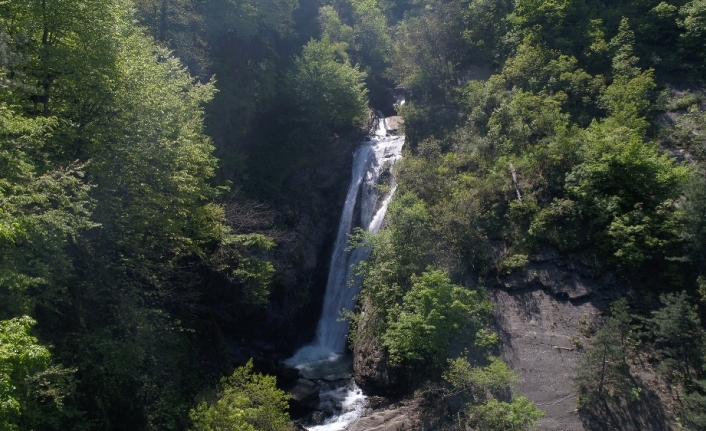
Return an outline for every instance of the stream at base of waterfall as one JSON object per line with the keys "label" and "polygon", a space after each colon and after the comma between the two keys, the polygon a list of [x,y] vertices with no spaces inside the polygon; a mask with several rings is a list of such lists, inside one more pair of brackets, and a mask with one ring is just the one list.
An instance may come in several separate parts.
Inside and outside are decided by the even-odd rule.
{"label": "stream at base of waterfall", "polygon": [[378,126],[370,140],[361,144],[354,155],[351,181],[339,226],[329,271],[322,313],[313,343],[300,349],[293,357],[285,361],[288,365],[296,367],[305,378],[317,381],[321,389],[318,409],[327,418],[317,424],[308,425],[308,429],[314,431],[336,431],[344,429],[363,414],[367,399],[352,378],[352,359],[346,349],[349,324],[340,318],[341,310],[353,310],[360,283],[350,282],[354,266],[368,258],[370,251],[364,248],[348,250],[348,237],[356,226],[376,234],[381,227],[389,203],[396,189],[394,183],[386,194],[380,194],[376,186],[401,157],[404,136],[390,135],[388,127],[388,121],[379,113]]}

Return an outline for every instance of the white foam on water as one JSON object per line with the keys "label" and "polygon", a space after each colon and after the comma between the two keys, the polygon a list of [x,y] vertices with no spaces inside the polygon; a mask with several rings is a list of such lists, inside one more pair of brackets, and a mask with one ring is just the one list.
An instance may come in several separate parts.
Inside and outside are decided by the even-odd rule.
{"label": "white foam on water", "polygon": [[[321,425],[309,427],[311,431],[336,431],[344,429],[364,413],[366,396],[350,377],[352,370],[352,359],[346,353],[346,344],[350,323],[339,318],[342,310],[352,310],[360,287],[357,283],[350,284],[353,268],[360,262],[368,258],[370,250],[365,248],[348,249],[349,236],[357,225],[372,233],[377,233],[382,226],[387,209],[396,189],[394,184],[387,194],[381,197],[377,186],[382,174],[401,158],[404,136],[388,136],[386,119],[380,114],[378,125],[371,140],[363,143],[355,152],[350,185],[340,221],[328,276],[323,308],[313,343],[300,349],[284,363],[299,369],[304,378],[334,380],[349,378],[347,385],[320,393],[320,410],[329,407],[336,413]],[[342,405],[340,411],[334,408],[337,404]]]}
{"label": "white foam on water", "polygon": [[340,402],[342,408],[340,413],[330,418],[327,418],[322,425],[312,426],[306,428],[312,431],[337,431],[345,429],[351,423],[362,416],[365,408],[366,398],[361,389],[351,380],[351,383],[347,386],[328,391],[322,392],[320,396],[322,403],[334,408],[336,403]]}
{"label": "white foam on water", "polygon": [[348,322],[340,319],[340,311],[353,309],[359,286],[349,284],[354,266],[368,257],[369,250],[362,248],[348,250],[349,235],[353,232],[353,227],[359,226],[372,233],[377,233],[382,225],[388,205],[393,195],[395,187],[381,198],[376,187],[382,173],[400,159],[405,136],[378,137],[364,143],[355,152],[351,182],[341,218],[330,266],[322,314],[318,325],[314,342],[309,346],[304,347],[286,362],[293,364],[324,359],[332,353],[343,353],[346,348],[346,341],[349,328]]}

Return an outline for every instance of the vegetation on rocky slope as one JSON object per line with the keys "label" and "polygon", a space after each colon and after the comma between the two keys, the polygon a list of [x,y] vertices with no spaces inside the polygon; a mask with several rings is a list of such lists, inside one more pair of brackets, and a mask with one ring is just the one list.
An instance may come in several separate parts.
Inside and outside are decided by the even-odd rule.
{"label": "vegetation on rocky slope", "polygon": [[341,136],[359,134],[370,107],[389,110],[393,99],[384,87],[403,86],[408,100],[397,112],[405,118],[406,156],[394,172],[399,189],[381,234],[353,238],[372,248],[371,259],[359,268],[363,283],[359,310],[352,313],[352,345],[374,338],[404,389],[462,398],[465,406],[448,427],[470,425],[479,429],[526,429],[542,416],[528,400],[512,393],[513,374],[492,354],[496,338],[489,329],[491,307],[483,288],[524,269],[533,255],[545,248],[557,249],[591,269],[596,279],[608,273],[629,285],[634,294],[614,304],[588,345],[577,380],[580,407],[607,409],[641,396],[632,374],[638,361],[654,369],[673,394],[674,421],[689,429],[705,429],[706,363],[702,302],[706,299],[706,209],[704,97],[706,6],[703,1],[505,0],[6,0],[0,8],[0,429],[208,429],[220,420],[237,421],[242,429],[287,429],[282,395],[269,379],[245,367],[233,373],[234,343],[278,328],[264,323],[264,315],[287,321],[305,309],[310,291],[303,284],[294,304],[269,303],[272,292],[293,283],[291,271],[308,258],[296,249],[283,252],[276,244],[296,222],[287,187],[294,173],[313,168],[315,157],[338,145]]}

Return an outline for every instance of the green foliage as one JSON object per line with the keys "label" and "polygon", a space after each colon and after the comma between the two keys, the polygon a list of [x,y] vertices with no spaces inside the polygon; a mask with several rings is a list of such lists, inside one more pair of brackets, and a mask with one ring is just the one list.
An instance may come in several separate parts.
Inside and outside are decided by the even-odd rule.
{"label": "green foliage", "polygon": [[670,383],[679,385],[688,393],[697,390],[696,381],[704,378],[706,355],[706,332],[702,326],[695,306],[691,304],[689,298],[685,292],[675,294],[664,294],[660,296],[660,301],[664,306],[660,309],[652,312],[652,317],[649,321],[651,334],[654,338],[655,350],[659,363],[658,370]]}
{"label": "green foliage", "polygon": [[348,49],[355,47],[355,38],[356,36],[354,30],[351,26],[344,24],[340,18],[338,13],[334,7],[330,5],[325,5],[319,11],[319,20],[322,30],[322,38],[328,38],[331,42],[336,44],[341,43],[345,43]]}
{"label": "green foliage", "polygon": [[237,314],[265,301],[274,267],[260,258],[274,244],[271,240],[252,232],[240,232],[229,226],[223,207],[215,202],[223,190],[214,185],[216,162],[211,141],[203,131],[204,106],[214,95],[213,83],[197,84],[180,63],[133,24],[132,2],[124,0],[2,3],[0,7],[2,85],[0,100],[0,289],[0,316],[35,315],[44,336],[54,347],[53,360],[76,368],[55,365],[22,381],[28,413],[20,416],[20,429],[177,429],[206,378],[200,355],[211,355],[211,364],[224,362],[223,353],[201,348],[193,332],[210,333],[212,328],[196,319],[194,310],[209,307],[201,298],[214,284],[230,286]]}
{"label": "green foliage", "polygon": [[461,395],[467,402],[464,410],[469,425],[479,430],[531,430],[535,422],[545,416],[544,412],[538,409],[534,404],[525,397],[516,397],[510,402],[499,400],[508,390],[516,385],[518,376],[516,372],[509,370],[506,364],[496,357],[488,357],[489,364],[483,367],[473,366],[463,357],[449,361],[449,368],[442,377],[451,385],[449,395]]}
{"label": "green foliage", "polygon": [[535,422],[545,416],[544,412],[535,407],[535,405],[525,397],[518,397],[510,403],[494,399],[485,404],[471,408],[471,425],[482,431],[507,431],[530,430],[534,427]]}
{"label": "green foliage", "polygon": [[[32,1],[10,0],[0,3],[0,317],[34,315],[57,363],[72,364],[72,368],[38,366],[10,397],[21,401],[12,419],[22,429],[177,429],[211,372],[227,361],[215,329],[220,319],[246,333],[250,313],[265,305],[275,267],[262,258],[275,244],[261,232],[232,223],[221,204],[216,174],[250,190],[273,190],[335,135],[362,123],[367,113],[364,80],[405,85],[409,101],[398,112],[404,117],[409,152],[394,172],[400,193],[390,206],[387,228],[376,236],[356,234],[357,243],[371,247],[371,260],[361,265],[361,301],[371,312],[357,317],[359,325],[382,339],[393,361],[411,371],[430,365],[441,371],[453,334],[465,334],[481,350],[495,338],[482,331],[490,307],[481,294],[453,284],[520,270],[540,247],[551,245],[623,272],[654,271],[654,289],[704,287],[703,169],[671,161],[662,147],[674,145],[686,151],[686,160],[704,160],[704,116],[692,94],[664,107],[682,110],[668,136],[658,132],[652,91],[669,79],[698,81],[704,75],[704,2],[537,0],[502,1],[478,0],[342,0],[319,2],[294,0],[182,0]],[[697,314],[685,295],[671,295],[651,319],[646,342],[652,342],[664,377],[681,390],[683,424],[703,427],[703,336]],[[618,303],[585,354],[584,402],[635,395],[626,365],[632,345],[626,307]],[[495,399],[468,412],[476,429],[525,428],[538,417],[521,398],[510,404]],[[448,376],[479,399],[512,379],[506,368],[493,358],[487,368],[454,361]],[[224,389],[222,399],[193,410],[205,421],[237,417],[242,430],[264,427],[247,421],[252,399]],[[487,81],[476,81],[475,65],[498,72]],[[491,250],[499,247],[506,252],[492,263]],[[175,51],[182,63],[144,33]],[[145,30],[135,28],[133,9]],[[280,396],[263,388],[263,398]],[[198,317],[215,316],[213,325]],[[183,68],[199,76],[199,84]]]}
{"label": "green foliage", "polygon": [[556,199],[551,204],[537,213],[532,222],[528,232],[531,235],[546,241],[557,246],[560,250],[570,250],[577,247],[583,243],[586,237],[581,233],[581,213],[576,202],[568,199]]}
{"label": "green foliage", "polygon": [[657,372],[662,376],[675,392],[678,400],[677,411],[681,422],[690,430],[702,429],[706,423],[703,415],[706,398],[706,349],[706,333],[700,320],[697,307],[691,303],[691,298],[684,292],[660,295],[661,308],[652,312],[652,317],[647,320],[647,332],[657,366]]}
{"label": "green foliage", "polygon": [[694,0],[687,3],[680,8],[680,15],[684,16],[684,20],[681,24],[687,31],[687,37],[700,37],[706,30],[706,4],[701,0]]}
{"label": "green foliage", "polygon": [[582,408],[597,404],[608,409],[613,403],[620,405],[620,401],[636,401],[640,396],[642,389],[630,373],[631,358],[636,354],[638,327],[632,322],[641,321],[647,324],[641,332],[641,351],[649,354],[658,373],[674,392],[676,402],[674,407],[679,423],[687,429],[700,429],[704,426],[703,415],[704,397],[706,393],[704,385],[704,362],[706,358],[704,347],[706,332],[701,324],[696,306],[692,305],[686,292],[664,294],[660,296],[661,308],[651,312],[651,317],[646,318],[630,314],[625,298],[611,304],[611,315],[606,317],[604,325],[590,340],[590,346],[577,365],[575,382],[579,391],[578,407]]}
{"label": "green foliage", "polygon": [[0,108],[0,249],[2,250],[0,288],[5,296],[0,311],[6,315],[33,312],[34,302],[28,298],[27,291],[34,287],[51,285],[64,268],[71,265],[62,248],[83,229],[96,225],[88,220],[94,203],[87,197],[91,187],[84,182],[84,167],[77,163],[52,168],[47,166],[47,156],[44,152],[47,140],[56,124],[56,118],[27,119],[3,104]]}
{"label": "green foliage", "polygon": [[636,386],[629,372],[629,358],[634,354],[635,342],[636,337],[634,332],[633,317],[629,313],[627,302],[624,298],[612,303],[610,309],[610,315],[605,317],[604,326],[589,340],[590,348],[581,358],[575,369],[576,373],[575,382],[579,393],[578,402],[579,409],[592,404],[611,402],[622,399],[630,400],[635,392]]}
{"label": "green foliage", "polygon": [[29,330],[37,323],[27,315],[20,318],[0,321],[0,429],[9,431],[18,429],[17,424],[19,418],[24,412],[27,406],[23,406],[21,402],[24,395],[21,391],[25,378],[45,368],[49,365],[51,357],[49,351],[43,346],[39,344],[37,339],[29,334]]}
{"label": "green foliage", "polygon": [[360,231],[351,239],[354,245],[371,247],[371,255],[367,261],[361,262],[358,271],[362,277],[362,289],[361,296],[374,304],[375,313],[380,313],[385,321],[391,309],[401,301],[411,284],[411,278],[414,274],[421,273],[428,264],[429,226],[430,216],[424,203],[414,194],[398,194],[389,206],[388,215],[389,225],[377,235],[367,235]]}
{"label": "green foliage", "polygon": [[[350,0],[350,26],[340,27],[343,32],[339,37],[344,41],[349,42],[353,57],[362,67],[377,75],[382,74],[388,64],[388,52],[390,48],[390,40],[386,17],[383,12],[380,0]],[[350,34],[348,41],[343,37]],[[323,34],[328,34],[325,26]]]}
{"label": "green foliage", "polygon": [[117,111],[110,123],[90,131],[100,135],[93,139],[93,162],[88,176],[97,186],[92,195],[102,203],[95,212],[95,219],[100,222],[126,267],[144,269],[153,264],[158,271],[171,271],[175,262],[185,256],[202,254],[204,247],[218,240],[222,232],[222,210],[208,201],[219,193],[208,181],[214,175],[215,163],[210,140],[203,134],[201,105],[209,100],[213,93],[212,85],[196,85],[176,59],[168,57],[164,51],[156,50],[140,33],[133,33],[124,39],[117,57],[121,68],[116,75],[113,107]]}
{"label": "green foliage", "polygon": [[684,396],[684,408],[681,413],[685,424],[687,425],[687,429],[694,430],[700,430],[706,428],[706,416],[704,412],[706,412],[706,380],[702,379],[693,381],[695,388]]}
{"label": "green foliage", "polygon": [[443,373],[443,378],[452,386],[451,395],[463,394],[464,398],[472,400],[473,404],[479,404],[487,401],[490,393],[495,395],[500,394],[509,387],[513,387],[516,385],[518,376],[515,371],[508,369],[507,365],[499,358],[495,357],[488,357],[489,363],[486,367],[472,366],[464,356],[453,360],[449,360],[449,369]]}
{"label": "green foliage", "polygon": [[498,259],[497,264],[500,270],[504,271],[508,274],[521,270],[529,263],[528,256],[524,254],[505,254]]}
{"label": "green foliage", "polygon": [[696,270],[697,284],[699,285],[702,296],[706,297],[706,279],[703,278],[706,273],[706,221],[703,216],[706,211],[706,178],[702,175],[694,175],[690,182],[686,184],[685,190],[686,200],[684,207],[683,220],[685,228],[681,234],[686,243],[688,256]]}
{"label": "green foliage", "polygon": [[327,37],[320,41],[312,40],[303,48],[302,55],[295,59],[295,68],[289,78],[291,87],[295,94],[300,112],[306,116],[307,120],[317,126],[332,130],[361,123],[367,114],[366,101],[366,92],[363,82],[364,75],[356,66],[352,66],[349,62],[343,46],[334,44]]}
{"label": "green foliage", "polygon": [[389,64],[388,58],[391,41],[389,34],[388,24],[383,10],[383,6],[381,0],[353,0],[352,4],[354,8],[354,17],[358,24],[357,31],[361,40],[361,46],[364,64],[369,66],[373,72],[382,73]]}
{"label": "green foliage", "polygon": [[612,69],[613,75],[613,82],[606,90],[602,97],[602,102],[607,109],[610,116],[608,121],[614,121],[620,125],[629,127],[638,132],[643,132],[646,124],[642,117],[645,113],[650,103],[647,98],[648,92],[655,87],[651,70],[642,72],[634,65],[639,61],[637,57],[633,56],[634,34],[630,29],[627,18],[622,19],[618,34],[611,40],[610,44],[616,52],[613,61]]}
{"label": "green foliage", "polygon": [[704,55],[704,36],[706,33],[706,3],[702,0],[693,0],[683,5],[679,10],[679,14],[681,18],[678,22],[679,26],[686,30],[682,35],[685,47],[688,52],[695,56],[697,60],[703,65],[706,58]]}
{"label": "green foliage", "polygon": [[261,234],[227,234],[220,242],[218,249],[211,255],[209,263],[213,269],[223,274],[232,282],[244,283],[245,303],[257,305],[266,305],[269,292],[268,288],[275,270],[272,264],[248,253],[269,251],[276,245],[271,239]]}
{"label": "green foliage", "polygon": [[495,61],[498,57],[498,51],[502,49],[501,39],[510,26],[506,16],[512,11],[513,5],[511,1],[483,0],[470,1],[461,11],[464,26],[463,39],[469,45],[466,56],[476,61]]}
{"label": "green foliage", "polygon": [[676,192],[689,177],[689,168],[675,164],[666,154],[662,154],[654,143],[647,143],[634,131],[618,125],[610,119],[603,124],[594,124],[586,131],[583,156],[584,161],[574,167],[566,179],[566,189],[570,197],[579,203],[582,213],[588,218],[591,231],[603,249],[610,254],[618,265],[637,266],[656,253],[668,252],[669,246],[677,240],[674,201],[677,197]]}
{"label": "green foliage", "polygon": [[393,79],[412,91],[419,92],[421,97],[426,100],[437,97],[452,84],[455,77],[455,61],[463,44],[457,37],[463,31],[461,5],[457,2],[434,2],[435,6],[427,9],[428,13],[420,14],[410,14],[408,18],[399,23],[393,36],[393,48],[391,54],[391,66],[388,73]]}
{"label": "green foliage", "polygon": [[288,395],[276,387],[276,380],[274,376],[266,376],[252,371],[252,359],[245,366],[237,368],[231,376],[222,378],[214,401],[201,403],[195,408],[191,410],[189,415],[193,423],[192,431],[285,431],[293,429],[287,412],[288,404]]}
{"label": "green foliage", "polygon": [[417,364],[435,367],[441,366],[446,359],[451,338],[466,333],[473,340],[478,332],[483,330],[483,325],[493,306],[481,297],[479,291],[470,291],[460,286],[453,285],[443,272],[435,270],[428,270],[420,276],[411,278],[412,286],[402,299],[402,305],[390,311],[391,322],[382,336],[382,342],[389,352],[391,363],[395,365],[413,365]]}

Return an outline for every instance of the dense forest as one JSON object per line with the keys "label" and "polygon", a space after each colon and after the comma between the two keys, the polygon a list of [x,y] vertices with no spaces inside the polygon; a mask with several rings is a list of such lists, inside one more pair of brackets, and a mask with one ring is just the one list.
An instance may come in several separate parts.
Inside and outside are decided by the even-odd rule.
{"label": "dense forest", "polygon": [[[319,306],[316,271],[302,271],[311,254],[300,230],[301,220],[336,219],[318,206],[301,175],[352,151],[370,128],[371,111],[404,118],[405,154],[392,173],[397,189],[381,233],[355,232],[350,243],[371,248],[370,259],[355,268],[362,284],[356,310],[349,310],[351,351],[371,343],[382,352],[396,386],[393,396],[424,398],[437,429],[529,430],[545,413],[512,387],[519,376],[498,355],[492,302],[485,289],[513,276],[532,280],[531,257],[544,250],[556,251],[620,292],[598,321],[586,323],[586,340],[575,375],[576,409],[590,410],[609,421],[613,412],[628,408],[648,391],[635,376],[650,369],[664,393],[669,427],[706,430],[706,52],[706,2],[702,0],[257,0],[5,0],[0,7],[0,430],[292,430],[287,397],[265,363],[249,360],[265,340],[280,360],[305,343]],[[393,88],[406,94],[406,103],[393,110]],[[452,415],[442,408],[450,398],[462,402]]]}

